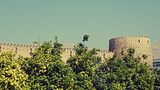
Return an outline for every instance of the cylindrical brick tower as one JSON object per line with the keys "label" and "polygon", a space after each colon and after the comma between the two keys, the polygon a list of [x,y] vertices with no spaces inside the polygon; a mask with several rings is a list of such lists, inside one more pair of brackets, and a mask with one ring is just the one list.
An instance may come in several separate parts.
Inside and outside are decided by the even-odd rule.
{"label": "cylindrical brick tower", "polygon": [[[115,53],[118,57],[122,57],[124,52],[125,52],[130,48],[134,48],[135,50],[135,57],[139,57],[143,58],[141,60],[142,63],[146,63],[145,62],[152,67],[153,65],[153,61],[152,52],[150,40],[148,37],[144,36],[133,36],[129,37],[119,37],[113,38],[109,40],[109,51],[115,52]],[[145,55],[148,57],[146,58],[142,57]]]}

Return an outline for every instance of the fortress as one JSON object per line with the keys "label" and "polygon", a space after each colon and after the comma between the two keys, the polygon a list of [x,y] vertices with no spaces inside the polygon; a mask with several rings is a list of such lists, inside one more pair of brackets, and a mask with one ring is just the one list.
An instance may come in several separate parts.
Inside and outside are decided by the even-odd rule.
{"label": "fortress", "polygon": [[[109,40],[109,51],[115,52],[115,53],[118,57],[122,57],[124,53],[125,52],[129,49],[127,48],[134,48],[135,50],[135,57],[139,57],[141,58],[141,62],[144,63],[146,63],[150,65],[151,66],[153,66],[153,59],[152,54],[151,43],[149,38],[145,36],[131,36],[129,37],[120,37],[114,38]],[[145,58],[143,57],[144,55],[148,57]]]}
{"label": "fortress", "polygon": [[[128,37],[119,37],[113,38],[109,40],[109,51],[107,50],[100,50],[98,53],[98,57],[99,55],[102,59],[103,61],[105,58],[109,58],[113,57],[114,53],[119,57],[122,57],[124,53],[125,52],[126,52],[128,48],[134,48],[135,50],[135,57],[140,57],[141,59],[143,55],[145,55],[148,57],[141,60],[142,63],[146,63],[151,66],[154,66],[152,65],[153,61],[151,46],[150,39],[148,37],[144,36],[130,36]],[[31,52],[32,52],[37,48],[40,46],[36,45],[30,45],[16,44],[12,44],[0,43],[0,53],[8,51],[12,51],[16,53],[18,54],[16,55],[20,55],[26,57],[31,57]],[[73,48],[73,47],[64,46],[63,48],[62,59],[63,59],[65,63],[66,61],[69,57],[73,56],[75,52]]]}

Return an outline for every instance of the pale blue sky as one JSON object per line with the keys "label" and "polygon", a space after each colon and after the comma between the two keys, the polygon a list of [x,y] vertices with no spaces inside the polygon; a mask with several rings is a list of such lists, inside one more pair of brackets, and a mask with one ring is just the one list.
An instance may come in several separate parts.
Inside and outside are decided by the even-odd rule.
{"label": "pale blue sky", "polygon": [[75,43],[79,42],[84,34],[90,34],[89,42],[86,44],[90,47],[103,48],[108,48],[108,40],[113,37],[120,36],[141,35],[145,35],[151,38],[152,43],[160,42],[160,0],[0,0],[0,42],[15,43],[25,43],[29,44],[40,39],[40,41],[50,40],[54,38],[54,36],[58,36],[60,42],[67,43]]}

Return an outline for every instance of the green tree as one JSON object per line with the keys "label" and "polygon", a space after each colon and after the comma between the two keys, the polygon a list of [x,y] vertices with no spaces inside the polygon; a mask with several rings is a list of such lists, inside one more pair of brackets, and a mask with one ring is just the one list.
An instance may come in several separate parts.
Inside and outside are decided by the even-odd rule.
{"label": "green tree", "polygon": [[[93,49],[89,50],[88,49],[84,44],[85,43],[81,44],[83,43],[80,43],[74,47],[75,53],[76,54],[67,60],[67,64],[71,67],[72,67],[72,68],[76,75],[74,89],[78,89],[82,90],[86,89],[91,90],[89,89],[94,89],[93,82],[93,77],[95,73],[95,69],[97,68],[99,63],[100,63],[101,59],[100,57],[97,57],[97,51],[98,51],[97,49]],[[86,37],[85,35],[83,38],[83,42],[88,40],[88,36]]]}
{"label": "green tree", "polygon": [[88,41],[89,37],[89,35],[84,35],[83,38],[82,42]]}
{"label": "green tree", "polygon": [[160,70],[155,70],[155,90],[160,90]]}
{"label": "green tree", "polygon": [[65,64],[63,63],[65,62],[60,61],[56,61],[52,63],[49,67],[49,69],[47,73],[48,81],[49,79],[50,88],[54,90],[54,89],[58,89],[71,90],[73,88],[75,75],[72,69],[72,68]]}
{"label": "green tree", "polygon": [[136,90],[153,90],[154,88],[154,74],[152,69],[146,64],[140,63],[140,59],[138,58],[134,58],[134,51],[136,50],[130,49],[129,49],[127,53],[129,53],[122,58],[123,59],[118,58],[115,56],[109,60],[105,63],[100,66],[96,71],[95,77],[94,84],[96,87],[96,89],[105,90]]}
{"label": "green tree", "polygon": [[1,85],[0,89],[3,90],[25,90],[29,89],[29,88],[26,81],[27,81],[28,77],[26,73],[22,70],[21,69],[21,65],[20,67],[19,60],[17,59],[15,59],[15,54],[12,52],[5,52],[7,53],[2,53],[0,56],[0,87]]}
{"label": "green tree", "polygon": [[31,89],[41,90],[45,90],[45,89],[49,90],[60,89],[67,89],[72,87],[74,74],[71,68],[67,65],[63,63],[61,58],[62,50],[62,44],[58,43],[57,37],[56,39],[55,37],[55,41],[52,45],[51,41],[49,42],[44,42],[36,51],[32,53],[32,57],[27,59],[26,60],[23,64],[23,67],[22,67],[24,70],[29,76],[29,81]]}

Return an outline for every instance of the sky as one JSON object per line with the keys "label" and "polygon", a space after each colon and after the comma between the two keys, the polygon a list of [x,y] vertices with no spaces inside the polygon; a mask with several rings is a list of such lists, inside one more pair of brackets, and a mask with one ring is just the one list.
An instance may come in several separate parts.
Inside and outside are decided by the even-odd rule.
{"label": "sky", "polygon": [[35,41],[43,42],[44,41],[54,40],[54,36],[58,36],[59,42],[67,44],[73,44],[81,42],[82,38],[84,34],[90,35],[89,40],[86,44],[89,48],[94,48],[92,47],[103,49],[108,49],[109,39],[114,37],[125,36],[134,36],[141,35],[150,37],[152,43],[160,43],[160,0],[0,0],[0,42],[3,43],[31,44]]}

